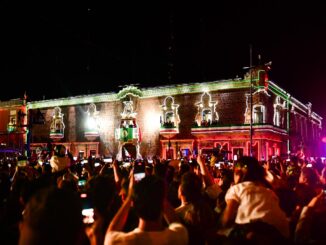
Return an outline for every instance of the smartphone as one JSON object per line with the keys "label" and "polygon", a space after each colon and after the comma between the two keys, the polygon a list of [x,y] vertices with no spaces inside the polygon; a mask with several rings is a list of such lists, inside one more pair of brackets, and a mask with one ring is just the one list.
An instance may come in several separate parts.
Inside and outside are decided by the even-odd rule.
{"label": "smartphone", "polygon": [[27,166],[27,160],[20,160],[17,162],[17,166],[19,167],[23,167]]}
{"label": "smartphone", "polygon": [[220,168],[220,163],[215,163],[215,167],[218,168]]}
{"label": "smartphone", "polygon": [[78,186],[82,187],[85,186],[87,181],[84,179],[80,179],[82,180],[78,180]]}
{"label": "smartphone", "polygon": [[145,172],[141,172],[137,173],[134,173],[134,178],[136,182],[138,182],[144,178],[145,176]]}
{"label": "smartphone", "polygon": [[153,162],[153,160],[152,159],[148,159],[148,163],[152,164]]}
{"label": "smartphone", "polygon": [[112,163],[113,159],[112,161],[112,158],[105,158],[103,161],[106,163]]}
{"label": "smartphone", "polygon": [[307,168],[311,168],[312,166],[311,162],[310,164],[309,162],[306,166]]}
{"label": "smartphone", "polygon": [[135,162],[134,167],[134,177],[136,182],[137,182],[144,178],[145,176],[145,166],[143,162]]}
{"label": "smartphone", "polygon": [[131,163],[129,162],[123,162],[122,165],[122,167],[127,168],[131,166]]}
{"label": "smartphone", "polygon": [[100,163],[99,162],[95,162],[94,165],[94,167],[99,167],[100,165]]}
{"label": "smartphone", "polygon": [[82,198],[87,198],[87,193],[81,193],[80,196],[80,198],[84,199]]}
{"label": "smartphone", "polygon": [[90,224],[94,223],[94,209],[92,208],[87,208],[82,210],[83,222],[85,224]]}

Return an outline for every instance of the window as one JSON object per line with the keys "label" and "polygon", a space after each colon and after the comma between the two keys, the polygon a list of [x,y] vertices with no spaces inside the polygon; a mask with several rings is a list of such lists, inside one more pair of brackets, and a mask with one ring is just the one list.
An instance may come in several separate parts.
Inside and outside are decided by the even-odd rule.
{"label": "window", "polygon": [[168,128],[174,128],[174,127],[178,128],[178,123],[179,125],[180,121],[178,113],[178,109],[179,105],[174,103],[174,98],[170,96],[169,96],[165,98],[162,107],[162,115],[161,113],[160,119],[161,127]]}
{"label": "window", "polygon": [[212,101],[211,95],[207,92],[204,92],[201,96],[200,102],[194,104],[198,107],[198,111],[195,120],[195,125],[198,126],[204,127],[208,127],[216,125],[219,119],[218,114],[216,111],[216,107],[217,103],[216,101]]}
{"label": "window", "polygon": [[281,127],[283,123],[283,111],[285,108],[285,100],[282,104],[281,102],[281,98],[278,96],[277,95],[276,100],[274,105],[274,113],[273,122],[275,126]]}
{"label": "window", "polygon": [[212,120],[212,113],[210,109],[204,109],[202,113],[202,116],[204,117],[202,117],[204,121],[211,122]]}
{"label": "window", "polygon": [[171,111],[167,112],[166,111],[165,118],[165,123],[167,124],[171,124],[169,125],[174,126],[174,113]]}
{"label": "window", "polygon": [[265,107],[262,105],[255,105],[253,108],[253,123],[255,123],[260,124],[265,123],[265,118],[264,111]]}
{"label": "window", "polygon": [[9,121],[7,128],[8,132],[11,132],[15,130],[16,128],[16,124],[17,120],[16,122],[17,118],[16,120],[17,115],[16,114],[16,110],[10,110]]}
{"label": "window", "polygon": [[64,137],[64,130],[65,126],[63,122],[63,118],[64,114],[61,113],[61,108],[59,107],[55,107],[54,110],[52,121],[50,127],[50,138],[53,139],[60,139]]}
{"label": "window", "polygon": [[275,112],[274,117],[274,124],[279,127],[281,126],[281,120],[280,109],[278,108],[276,108],[274,114]]}

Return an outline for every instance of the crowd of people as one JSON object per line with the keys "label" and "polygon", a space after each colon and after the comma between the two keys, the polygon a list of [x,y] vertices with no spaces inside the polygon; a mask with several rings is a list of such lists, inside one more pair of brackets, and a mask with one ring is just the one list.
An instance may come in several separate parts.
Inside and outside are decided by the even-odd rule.
{"label": "crowd of people", "polygon": [[326,244],[326,238],[323,230],[326,224],[326,167],[321,159],[309,160],[298,159],[294,156],[288,159],[272,158],[268,161],[260,162],[253,157],[244,156],[233,162],[219,162],[219,157],[214,152],[211,156],[201,155],[180,159],[176,165],[174,161],[161,159],[155,157],[150,161],[143,159],[134,160],[128,163],[109,158],[98,158],[92,155],[86,159],[74,159],[63,145],[58,145],[50,152],[43,152],[29,159],[23,156],[2,158],[0,168],[0,227],[2,244],[157,244]]}

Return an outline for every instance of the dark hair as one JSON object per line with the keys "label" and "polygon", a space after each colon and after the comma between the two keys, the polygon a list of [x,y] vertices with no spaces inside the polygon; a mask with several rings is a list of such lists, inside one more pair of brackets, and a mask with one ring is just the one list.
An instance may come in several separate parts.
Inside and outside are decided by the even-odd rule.
{"label": "dark hair", "polygon": [[55,156],[64,157],[65,155],[66,154],[61,154],[61,150],[67,148],[65,146],[60,144],[61,145],[56,145],[54,148],[54,154]]}
{"label": "dark hair", "polygon": [[240,182],[248,181],[259,182],[263,184],[267,187],[271,187],[270,185],[265,178],[266,175],[265,170],[259,163],[257,159],[253,157],[247,156],[242,156],[238,161],[234,169],[235,173],[240,175]]}
{"label": "dark hair", "polygon": [[188,202],[193,202],[197,200],[197,199],[201,197],[202,182],[199,176],[192,172],[188,172],[184,174],[183,174],[181,178],[181,182],[180,184],[182,193]]}
{"label": "dark hair", "polygon": [[303,176],[307,179],[307,182],[308,184],[313,186],[319,183],[319,178],[314,168],[305,167],[301,169],[301,172]]}
{"label": "dark hair", "polygon": [[145,177],[139,182],[135,184],[134,189],[133,196],[134,206],[137,216],[146,220],[155,221],[160,217],[163,207],[163,203],[165,192],[165,187],[163,179],[154,175],[150,175]]}
{"label": "dark hair", "polygon": [[33,232],[32,241],[29,243],[36,244],[76,244],[83,226],[82,222],[81,205],[80,200],[77,194],[70,191],[51,187],[52,188],[46,188],[39,191],[30,199],[23,213],[24,220]]}
{"label": "dark hair", "polygon": [[189,164],[181,162],[179,172],[179,174],[183,175],[184,174],[190,171],[190,167]]}
{"label": "dark hair", "polygon": [[94,206],[99,212],[103,216],[107,217],[108,213],[109,212],[115,197],[117,196],[117,191],[114,179],[110,176],[106,175],[98,175],[96,176],[91,178],[88,182],[87,187],[87,191],[91,199]]}

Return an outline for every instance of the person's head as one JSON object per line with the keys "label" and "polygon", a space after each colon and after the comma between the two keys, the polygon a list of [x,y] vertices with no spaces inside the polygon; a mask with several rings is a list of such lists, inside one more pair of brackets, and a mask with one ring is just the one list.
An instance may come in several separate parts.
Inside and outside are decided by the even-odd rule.
{"label": "person's head", "polygon": [[138,217],[143,219],[147,221],[157,221],[161,217],[165,192],[165,185],[163,179],[155,175],[150,175],[152,176],[147,176],[137,183],[135,184],[132,196],[134,208]]}
{"label": "person's head", "polygon": [[44,164],[43,162],[42,169],[42,174],[48,175],[52,173],[52,169],[51,165],[47,162],[45,162]]}
{"label": "person's head", "polygon": [[221,178],[219,184],[221,188],[223,191],[227,191],[231,185],[233,181],[233,171],[229,169],[225,168],[220,170],[220,176]]}
{"label": "person's head", "polygon": [[178,194],[180,200],[182,196],[187,202],[193,202],[200,198],[201,196],[202,182],[200,177],[194,173],[190,172],[186,172],[188,173],[183,174],[181,178],[181,182],[179,186]]}
{"label": "person's head", "polygon": [[190,171],[190,167],[189,164],[184,162],[180,162],[179,167],[179,174],[182,175],[185,173]]}
{"label": "person's head", "polygon": [[23,213],[23,220],[20,225],[20,234],[19,245],[30,244],[77,244],[82,228],[82,221],[81,204],[78,196],[69,191],[55,188],[47,188],[39,191],[29,200]]}
{"label": "person's head", "polygon": [[239,159],[234,167],[234,181],[236,184],[241,182],[248,181],[257,181],[266,184],[265,176],[266,174],[264,168],[261,166],[256,158],[247,156],[244,156]]}
{"label": "person's head", "polygon": [[310,167],[304,167],[301,169],[301,173],[299,179],[299,183],[300,183],[313,186],[317,184],[319,181],[318,175],[317,174],[314,168]]}
{"label": "person's head", "polygon": [[110,212],[113,205],[112,204],[117,195],[118,195],[115,183],[113,178],[109,176],[105,175],[98,175],[96,176],[91,178],[88,182],[87,187],[87,191],[92,202],[97,211],[103,216],[107,216]]}
{"label": "person's head", "polygon": [[76,182],[74,179],[74,177],[69,173],[65,173],[65,174],[59,177],[58,176],[57,183],[57,187],[60,189],[68,189],[74,192],[77,192],[78,190]]}
{"label": "person's head", "polygon": [[61,145],[56,145],[54,149],[54,155],[60,157],[64,157],[66,154],[66,148],[65,146],[60,144]]}

